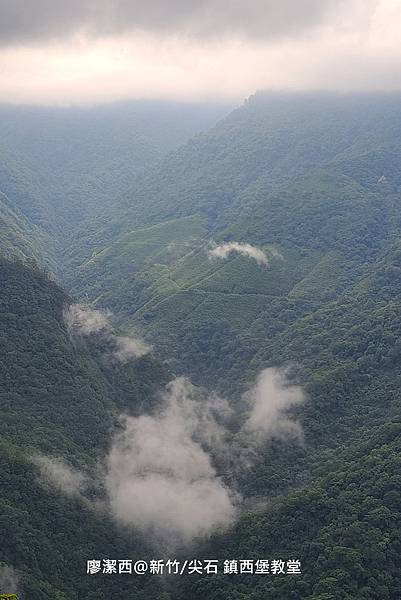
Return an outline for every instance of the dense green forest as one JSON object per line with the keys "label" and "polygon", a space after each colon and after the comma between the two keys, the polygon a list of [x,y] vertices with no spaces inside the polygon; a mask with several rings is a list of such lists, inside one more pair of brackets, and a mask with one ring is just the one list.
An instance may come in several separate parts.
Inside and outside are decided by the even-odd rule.
{"label": "dense green forest", "polygon": [[132,101],[91,108],[47,108],[24,106],[0,105],[0,189],[27,218],[49,235],[48,245],[55,260],[53,268],[60,267],[60,250],[70,246],[73,234],[79,224],[88,217],[95,224],[106,208],[124,200],[134,185],[135,177],[192,136],[212,125],[227,112],[228,106],[209,104],[197,105],[170,102]]}
{"label": "dense green forest", "polygon": [[[177,367],[192,375],[204,366],[204,373],[195,374],[207,381],[216,374],[216,385],[236,360],[231,350],[223,351],[226,344],[259,353],[260,338],[284,325],[292,327],[297,319],[346,294],[382,260],[399,235],[398,157],[397,148],[401,119],[398,96],[335,97],[329,95],[281,97],[259,95],[255,96],[212,129],[166,157],[157,167],[139,178],[130,196],[121,207],[121,219],[115,206],[107,228],[98,230],[93,240],[92,256],[77,267],[75,259],[81,243],[66,251],[65,275],[67,284],[77,296],[89,296],[98,306],[107,306],[120,315],[125,326],[138,325],[159,345],[166,347],[166,355],[177,357]],[[207,254],[212,241],[217,244],[232,240],[253,244],[269,252],[276,250],[267,269],[238,254],[230,255],[226,261],[210,261]],[[85,224],[85,243],[91,234]],[[247,337],[238,345],[237,335]]]}
{"label": "dense green forest", "polygon": [[146,542],[138,533],[127,534],[116,526],[104,511],[94,512],[83,496],[65,495],[41,479],[35,456],[62,458],[72,467],[88,469],[98,457],[108,440],[108,433],[122,410],[134,412],[146,398],[147,402],[170,377],[166,368],[146,357],[132,365],[103,367],[96,359],[98,341],[93,349],[85,342],[78,343],[71,338],[63,318],[63,308],[71,301],[62,290],[43,273],[36,268],[2,259],[0,266],[1,292],[1,416],[0,472],[1,488],[1,535],[0,564],[11,565],[20,576],[20,587],[23,598],[38,599],[106,598],[117,592],[128,598],[146,597],[157,582],[143,581],[121,588],[121,582],[111,579],[93,581],[85,575],[87,557],[109,554],[129,555],[133,552],[147,556],[149,552]]}
{"label": "dense green forest", "polygon": [[[133,598],[232,600],[397,600],[401,595],[400,559],[401,537],[400,460],[401,428],[401,112],[400,95],[258,94],[222,119],[222,107],[187,107],[181,115],[176,108],[118,106],[94,111],[0,108],[0,182],[1,424],[2,540],[0,564],[11,566],[19,574],[22,598]],[[302,576],[225,575],[172,577],[87,577],[84,561],[97,556],[154,558],[153,542],[134,528],[120,527],[106,510],[94,511],[90,504],[104,499],[94,476],[123,414],[151,414],[159,404],[159,393],[174,376],[185,375],[211,395],[216,392],[229,401],[236,415],[228,427],[233,440],[244,413],[243,396],[262,369],[288,367],[292,383],[303,386],[305,401],[289,414],[302,427],[302,440],[273,435],[260,446],[250,468],[236,474],[235,488],[243,499],[235,524],[180,551],[184,558],[253,559],[292,558],[302,560]],[[103,332],[87,337],[72,335],[65,320],[65,307],[76,301],[113,314],[113,325],[123,335],[141,335],[154,351],[127,363],[103,360],[111,341]],[[69,495],[42,480],[37,456],[53,457],[94,478],[84,494]],[[231,486],[232,471],[221,468],[221,480]]]}

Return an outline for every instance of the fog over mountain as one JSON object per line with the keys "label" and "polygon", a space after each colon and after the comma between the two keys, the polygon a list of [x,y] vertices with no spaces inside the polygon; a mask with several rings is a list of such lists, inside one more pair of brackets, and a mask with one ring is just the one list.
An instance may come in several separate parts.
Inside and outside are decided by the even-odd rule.
{"label": "fog over mountain", "polygon": [[[18,581],[18,590],[31,600],[117,597],[179,600],[242,595],[245,600],[268,596],[316,599],[345,597],[397,599],[398,589],[400,406],[400,221],[401,109],[399,94],[337,94],[321,93],[255,93],[236,109],[222,114],[219,105],[197,105],[145,102],[90,108],[1,107],[0,213],[1,413],[0,474],[9,491],[0,511],[2,536],[8,540],[0,556],[4,587]],[[151,576],[135,579],[85,574],[86,561],[133,556],[133,560],[162,560],[169,550],[185,563],[186,555],[214,557],[221,562],[240,556],[301,561],[302,575],[241,579],[183,575],[179,582]]]}
{"label": "fog over mountain", "polygon": [[90,0],[68,2],[56,1],[51,3],[41,0],[35,7],[6,0],[2,3],[1,41],[4,45],[63,36],[82,30],[92,35],[111,34],[137,29],[164,32],[176,32],[197,36],[211,36],[239,32],[251,37],[262,38],[291,34],[300,36],[305,29],[312,28],[330,17],[335,10],[341,7],[341,2],[330,0],[319,2],[315,0],[307,0],[295,5],[287,0],[279,5],[275,0],[259,0],[248,6],[228,0],[219,0],[215,2],[204,0],[196,4],[192,4],[177,0],[166,3],[156,0],[144,4],[138,1],[130,2],[123,0],[101,0],[97,2]]}
{"label": "fog over mountain", "polygon": [[0,54],[2,63],[0,101],[47,104],[90,104],[121,99],[227,100],[237,103],[258,89],[277,90],[310,90],[325,89],[343,92],[367,90],[400,90],[400,6],[398,0],[304,0],[297,2],[270,0],[259,0],[249,3],[226,0],[203,0],[199,2],[128,2],[124,0],[44,1],[32,3],[3,0],[0,6]]}
{"label": "fog over mountain", "polygon": [[401,587],[401,73],[401,3],[397,0],[201,0],[197,2],[117,0],[0,0],[0,539],[0,594],[18,594],[18,600],[399,600]]}

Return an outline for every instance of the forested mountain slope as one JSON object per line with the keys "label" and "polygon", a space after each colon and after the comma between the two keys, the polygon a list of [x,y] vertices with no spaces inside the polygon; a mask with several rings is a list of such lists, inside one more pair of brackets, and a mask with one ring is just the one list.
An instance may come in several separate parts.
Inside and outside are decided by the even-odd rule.
{"label": "forested mountain slope", "polygon": [[48,247],[51,243],[48,236],[38,227],[29,222],[18,209],[10,201],[5,195],[0,193],[0,255],[9,259],[14,258],[21,260],[35,260],[40,264],[50,267],[54,265]]}
{"label": "forested mountain slope", "polygon": [[[216,537],[204,551],[206,557],[214,553],[221,558],[300,557],[308,573],[299,578],[226,577],[186,581],[178,598],[258,599],[267,596],[316,600],[399,598],[400,582],[398,574],[399,523],[398,490],[401,355],[399,345],[401,316],[399,251],[401,239],[400,144],[401,111],[398,96],[271,98],[260,94],[211,130],[164,159],[156,171],[142,177],[119,215],[111,215],[111,225],[92,236],[93,254],[70,279],[74,292],[90,297],[97,305],[114,309],[125,327],[140,327],[178,372],[189,373],[195,381],[236,399],[263,367],[293,365],[308,395],[305,405],[296,411],[304,432],[303,447],[276,440],[265,447],[252,471],[241,478],[241,491],[250,497],[278,496],[270,508],[241,520],[238,529],[224,538]],[[229,242],[248,244],[266,253],[268,265],[237,252],[211,260],[210,251]]]}
{"label": "forested mountain slope", "polygon": [[[248,514],[228,536],[216,537],[199,550],[199,556],[213,556],[224,562],[227,556],[240,560],[259,561],[261,557],[269,561],[267,573],[260,575],[239,574],[192,578],[181,581],[175,599],[225,598],[223,600],[258,600],[263,597],[282,600],[396,600],[401,593],[400,570],[400,457],[401,429],[399,418],[383,427],[373,427],[361,438],[344,449],[327,455],[326,473],[306,489],[275,499],[263,514]],[[295,559],[300,560],[303,567],[302,575],[283,575],[274,570],[273,560]]]}
{"label": "forested mountain slope", "polygon": [[53,246],[52,251],[59,263],[62,249],[70,247],[72,232],[87,217],[94,223],[104,210],[122,202],[135,181],[136,176],[158,161],[161,157],[197,133],[211,126],[228,111],[227,107],[213,104],[191,104],[168,102],[135,101],[88,108],[54,108],[0,105],[0,189],[29,220],[51,234]]}
{"label": "forested mountain slope", "polygon": [[[107,159],[115,156],[112,135],[90,162],[84,142],[92,148],[97,137],[74,129],[76,156],[70,156],[63,141],[51,145],[47,133],[39,145],[27,134],[27,146],[36,149],[24,153],[23,135],[12,148],[19,161],[4,160],[16,199],[4,199],[4,228],[0,249],[8,258],[11,236],[15,255],[43,260],[43,230],[57,247],[59,274],[73,296],[114,312],[122,331],[142,331],[159,357],[145,356],[125,366],[102,361],[105,340],[99,337],[79,343],[70,336],[62,316],[63,306],[70,301],[60,288],[32,266],[2,260],[0,273],[2,312],[2,479],[8,483],[3,526],[11,540],[0,559],[23,573],[23,584],[33,598],[108,598],[112,592],[129,599],[158,598],[169,600],[258,600],[265,598],[308,600],[399,600],[401,587],[399,552],[400,548],[401,290],[401,107],[399,95],[256,95],[218,124],[167,155],[144,160],[147,166],[129,173],[126,160],[137,148],[128,134],[115,169]],[[142,537],[123,534],[104,512],[100,519],[80,497],[67,497],[39,483],[37,467],[28,457],[38,452],[64,458],[72,467],[93,470],[120,412],[147,413],[172,372],[183,375],[228,399],[235,413],[230,436],[245,412],[242,395],[263,368],[288,366],[291,378],[305,389],[305,401],[290,412],[302,429],[301,439],[274,436],[259,447],[251,466],[238,474],[235,486],[244,499],[237,524],[224,535],[215,535],[192,551],[198,557],[229,559],[301,559],[303,576],[217,576],[166,581],[155,577],[142,580],[103,579],[92,589],[88,577],[76,578],[77,566],[98,552],[150,556]],[[52,181],[49,195],[37,193],[28,181]],[[50,160],[45,168],[32,158],[40,145]],[[126,175],[114,195],[120,166]],[[222,468],[221,479],[230,482],[234,474]],[[56,549],[55,559],[48,568],[45,557]],[[82,526],[77,540],[73,523]],[[53,232],[66,224],[64,236]],[[89,184],[88,173],[100,180]]]}
{"label": "forested mountain slope", "polygon": [[[141,598],[142,590],[146,597],[157,583],[144,581],[121,587],[121,581],[102,579],[92,580],[85,575],[87,557],[118,553],[128,556],[135,552],[147,554],[149,550],[139,533],[133,538],[120,530],[103,510],[95,510],[88,500],[68,488],[69,480],[58,461],[85,471],[94,467],[101,458],[118,415],[123,411],[135,413],[144,402],[149,405],[154,394],[169,379],[166,370],[151,358],[144,357],[129,365],[106,365],[98,355],[99,340],[93,345],[74,340],[67,329],[62,312],[70,301],[64,292],[41,272],[23,264],[0,259],[0,310],[2,315],[0,329],[1,386],[0,397],[1,420],[0,425],[1,536],[0,563],[14,569],[23,598],[35,600],[43,599],[106,598],[117,592],[128,598]],[[60,479],[60,489],[42,479],[37,460],[38,455],[55,467]]]}
{"label": "forested mountain slope", "polygon": [[[398,96],[272,95],[257,94],[215,127],[166,157],[156,168],[139,178],[124,204],[110,215],[110,225],[96,230],[85,228],[85,244],[92,244],[92,256],[78,267],[80,248],[79,229],[74,247],[66,257],[65,278],[73,291],[117,312],[125,325],[137,324],[172,357],[184,371],[196,372],[204,367],[203,375],[210,381],[210,370],[223,377],[232,360],[231,353],[222,351],[225,345],[274,314],[289,325],[299,317],[340,296],[352,287],[400,236],[399,202],[399,182],[401,113]],[[269,265],[262,265],[240,254],[232,253],[224,260],[210,260],[209,253],[213,245],[234,242],[257,246],[269,255]]]}
{"label": "forested mountain slope", "polygon": [[[201,213],[223,225],[230,223],[243,211],[248,213],[254,206],[253,197],[260,189],[263,197],[278,185],[291,181],[318,168],[334,162],[344,169],[346,175],[351,175],[354,164],[365,183],[375,182],[383,173],[380,169],[386,165],[388,178],[395,184],[394,176],[397,171],[397,140],[400,127],[399,95],[375,95],[346,96],[327,94],[267,94],[259,93],[249,99],[244,105],[232,112],[212,129],[196,137],[167,156],[154,170],[144,174],[135,184],[122,207],[120,223],[113,207],[113,229],[118,227],[124,232],[133,225],[160,222],[168,218]],[[248,192],[245,203],[244,192]]]}

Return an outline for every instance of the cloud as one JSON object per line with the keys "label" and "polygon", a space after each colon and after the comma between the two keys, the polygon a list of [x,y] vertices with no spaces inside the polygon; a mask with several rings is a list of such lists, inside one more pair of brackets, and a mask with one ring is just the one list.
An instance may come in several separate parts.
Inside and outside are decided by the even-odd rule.
{"label": "cloud", "polygon": [[255,260],[260,265],[268,265],[269,262],[266,253],[262,250],[249,244],[234,242],[230,242],[218,246],[209,251],[208,255],[210,259],[218,258],[221,259],[225,259],[232,253],[237,253]]}
{"label": "cloud", "polygon": [[274,368],[267,368],[260,373],[255,384],[244,396],[251,409],[248,417],[243,427],[243,432],[252,434],[259,442],[264,441],[270,437],[282,438],[286,439],[290,436],[301,437],[302,431],[299,424],[287,415],[291,408],[298,406],[304,402],[304,394],[301,387],[287,384],[285,372]]}
{"label": "cloud", "polygon": [[[187,379],[179,378],[169,385],[160,410],[156,414],[124,418],[122,430],[114,438],[106,463],[106,483],[112,512],[115,518],[126,525],[132,525],[146,532],[170,540],[190,541],[199,536],[206,536],[220,528],[225,528],[232,524],[238,512],[241,499],[234,482],[244,468],[251,468],[261,446],[270,439],[301,439],[302,429],[289,415],[289,411],[304,400],[301,388],[287,384],[285,372],[270,368],[261,372],[255,384],[243,397],[250,409],[241,428],[235,434],[229,424],[235,414],[227,401],[212,394],[208,396],[195,388]],[[219,470],[230,474],[231,488],[218,474]]]}
{"label": "cloud", "polygon": [[236,512],[234,498],[217,474],[210,455],[205,448],[212,440],[214,445],[220,436],[219,426],[211,417],[209,409],[201,411],[193,396],[193,389],[189,382],[183,379],[178,379],[169,385],[162,408],[157,415],[125,418],[124,430],[116,436],[107,460],[106,486],[108,490],[112,512],[119,521],[162,536],[177,537],[185,542],[201,535],[206,535],[220,527],[226,527],[233,522]]}
{"label": "cloud", "polygon": [[64,459],[46,456],[37,454],[32,460],[39,468],[42,480],[54,487],[59,491],[68,496],[80,496],[87,486],[88,480],[86,476],[81,472],[69,466]]}
{"label": "cloud", "polygon": [[14,594],[18,592],[19,578],[17,572],[13,568],[6,565],[0,565],[0,594]]}
{"label": "cloud", "polygon": [[115,345],[115,349],[112,353],[112,356],[118,361],[123,363],[127,362],[132,359],[138,358],[147,354],[151,351],[151,347],[141,339],[124,336],[114,336]]}
{"label": "cloud", "polygon": [[41,1],[33,2],[3,0],[0,4],[0,44],[1,50],[0,101],[21,103],[58,104],[89,104],[129,98],[153,98],[175,100],[228,100],[238,102],[258,89],[277,90],[392,91],[401,89],[401,5],[399,0],[281,0],[256,0],[250,3],[234,0],[206,0],[188,3],[183,0],[139,2],[100,0]]}
{"label": "cloud", "polygon": [[268,39],[279,36],[293,34],[297,35],[326,21],[337,8],[344,4],[346,0],[304,0],[297,2],[290,0],[254,0],[250,3],[236,0],[199,0],[195,3],[184,0],[149,0],[145,2],[138,0],[57,0],[37,0],[33,3],[22,0],[2,0],[0,7],[0,43],[4,45],[17,44],[27,44],[54,38],[58,39],[76,34],[84,34],[90,37],[101,35],[114,35],[137,30],[161,34],[176,34],[197,38],[219,38],[225,35],[238,35],[259,39]]}
{"label": "cloud", "polygon": [[108,319],[111,315],[107,313],[96,310],[92,310],[81,305],[72,303],[64,313],[66,323],[69,328],[80,333],[85,336],[101,332],[102,331],[108,331],[110,327]]}
{"label": "cloud", "polygon": [[338,92],[383,91],[401,90],[401,5],[399,0],[277,1],[267,0],[248,3],[233,0],[189,2],[109,2],[105,0],[88,0],[65,2],[38,1],[34,3],[3,1],[0,5],[0,44],[1,50],[0,101],[21,103],[58,104],[88,104],[134,98],[153,98],[175,100],[218,100],[238,102],[258,90],[329,90]]}
{"label": "cloud", "polygon": [[[271,439],[301,441],[302,427],[290,416],[290,411],[302,403],[304,396],[302,388],[288,384],[286,371],[271,368],[261,371],[254,385],[242,396],[247,409],[244,415],[226,400],[194,386],[186,378],[178,378],[168,385],[163,395],[161,404],[156,412],[137,417],[121,416],[121,425],[111,441],[110,449],[103,462],[91,476],[72,468],[64,459],[38,454],[31,459],[39,468],[42,481],[70,497],[78,497],[93,510],[110,513],[118,522],[138,529],[157,541],[172,545],[186,543],[225,529],[233,524],[241,508],[242,499],[236,482],[257,462],[261,447]],[[89,500],[85,493],[89,488],[102,490],[98,500]]]}
{"label": "cloud", "polygon": [[231,474],[231,480],[242,479],[243,475],[259,461],[261,448],[272,440],[279,440],[284,443],[293,442],[298,444],[303,443],[303,431],[300,422],[295,419],[293,411],[304,402],[305,396],[302,388],[289,382],[289,371],[272,367],[263,370],[259,373],[254,384],[241,397],[245,407],[242,424],[237,432],[230,439],[229,445],[223,459],[224,469]]}
{"label": "cloud", "polygon": [[151,346],[139,338],[131,336],[122,336],[116,335],[113,331],[109,320],[113,313],[90,309],[78,304],[72,304],[65,309],[64,314],[64,320],[69,330],[73,333],[84,336],[88,336],[96,334],[101,334],[111,347],[107,355],[118,362],[125,363],[134,359],[139,358],[151,352]]}

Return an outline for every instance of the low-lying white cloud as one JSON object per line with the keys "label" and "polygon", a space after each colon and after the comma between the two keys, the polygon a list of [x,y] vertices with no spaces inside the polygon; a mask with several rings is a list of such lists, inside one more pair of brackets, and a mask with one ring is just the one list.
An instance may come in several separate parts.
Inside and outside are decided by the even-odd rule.
{"label": "low-lying white cloud", "polygon": [[110,329],[109,322],[110,313],[103,312],[98,310],[94,310],[86,308],[79,304],[71,304],[65,312],[65,320],[68,327],[84,335],[89,335]]}
{"label": "low-lying white cloud", "polygon": [[235,253],[254,259],[259,265],[268,265],[269,263],[268,257],[264,251],[257,247],[247,243],[231,242],[219,245],[207,252],[210,259],[226,259],[230,254]]}
{"label": "low-lying white cloud", "polygon": [[18,593],[19,577],[15,569],[9,566],[5,565],[0,565],[0,594],[14,594]]}
{"label": "low-lying white cloud", "polygon": [[134,338],[127,336],[115,336],[115,349],[112,353],[112,356],[118,361],[124,363],[132,359],[138,358],[147,354],[151,351],[151,347],[146,343],[142,340],[138,338]]}
{"label": "low-lying white cloud", "polygon": [[84,336],[88,336],[96,334],[101,334],[108,340],[110,347],[109,356],[113,359],[119,362],[124,363],[134,359],[139,358],[147,354],[152,350],[151,346],[141,339],[137,337],[124,335],[122,336],[115,334],[110,323],[111,313],[107,311],[102,311],[91,309],[79,304],[73,304],[64,310],[64,318],[67,326],[71,332]]}
{"label": "low-lying white cloud", "polygon": [[85,489],[88,481],[86,476],[81,472],[73,468],[62,458],[49,457],[38,453],[32,460],[39,468],[42,480],[67,496],[80,496]]}
{"label": "low-lying white cloud", "polygon": [[[301,441],[302,427],[290,413],[304,401],[304,395],[301,387],[288,384],[286,372],[275,368],[262,370],[254,385],[242,396],[249,411],[241,417],[226,400],[194,387],[188,379],[178,378],[167,386],[159,409],[154,413],[136,417],[124,415],[121,419],[121,426],[113,437],[109,451],[101,468],[92,477],[74,469],[64,459],[38,455],[31,460],[39,467],[42,481],[70,497],[78,497],[95,510],[108,510],[118,522],[142,531],[159,542],[166,542],[170,545],[186,543],[228,528],[233,524],[240,510],[242,499],[236,483],[256,462],[263,444],[272,439]],[[85,491],[96,484],[106,492],[106,499],[97,501],[88,500]],[[235,431],[228,423],[242,421]],[[229,483],[222,475],[229,476]]]}
{"label": "low-lying white cloud", "polygon": [[186,380],[178,379],[169,385],[162,408],[158,414],[152,416],[146,415],[137,418],[126,417],[124,430],[115,439],[107,460],[106,485],[109,493],[111,509],[118,520],[145,530],[152,530],[157,534],[168,534],[187,541],[197,536],[207,534],[219,527],[226,527],[233,521],[235,514],[233,495],[218,476],[212,462],[210,455],[202,444],[206,434],[208,441],[218,435],[218,427],[207,413],[202,414],[191,397],[191,385]]}
{"label": "low-lying white cloud", "polygon": [[304,402],[304,394],[301,387],[287,384],[285,372],[272,368],[264,369],[259,375],[256,384],[244,395],[251,408],[250,413],[242,430],[253,434],[261,441],[273,437],[286,438],[290,435],[298,437],[302,435],[301,425],[288,416],[288,411]]}
{"label": "low-lying white cloud", "polygon": [[199,395],[189,381],[181,378],[169,384],[159,413],[137,417],[125,417],[122,430],[114,438],[106,463],[106,487],[108,491],[111,511],[118,521],[160,536],[186,541],[209,534],[219,528],[225,528],[234,522],[240,503],[240,497],[236,490],[228,487],[218,473],[216,463],[235,478],[244,467],[249,468],[258,448],[269,439],[299,439],[302,432],[300,425],[290,417],[289,411],[303,401],[303,393],[300,387],[287,384],[285,373],[275,369],[266,369],[260,373],[255,384],[244,396],[249,412],[240,430],[235,434],[224,424],[232,415],[232,410],[224,399],[213,396]]}

